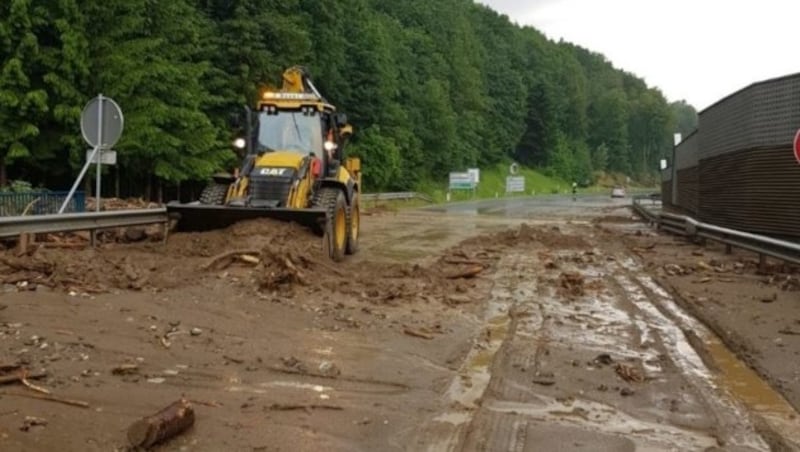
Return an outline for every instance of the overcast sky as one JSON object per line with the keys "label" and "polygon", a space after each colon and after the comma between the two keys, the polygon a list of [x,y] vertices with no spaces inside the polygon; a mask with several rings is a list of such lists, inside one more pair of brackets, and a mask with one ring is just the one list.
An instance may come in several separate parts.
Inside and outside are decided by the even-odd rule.
{"label": "overcast sky", "polygon": [[553,40],[563,39],[602,54],[616,67],[633,73],[642,78],[651,86],[658,87],[670,101],[685,99],[699,111],[729,94],[754,82],[800,71],[800,0],[520,0],[478,0],[522,25],[532,25]]}

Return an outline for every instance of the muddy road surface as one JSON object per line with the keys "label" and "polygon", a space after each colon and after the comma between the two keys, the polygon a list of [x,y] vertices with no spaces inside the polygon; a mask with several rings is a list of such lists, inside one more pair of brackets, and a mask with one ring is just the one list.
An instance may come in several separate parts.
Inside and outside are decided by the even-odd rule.
{"label": "muddy road surface", "polygon": [[800,303],[796,270],[775,264],[764,274],[758,274],[755,256],[696,245],[652,231],[632,217],[626,201],[597,197],[556,197],[498,200],[396,212],[374,209],[364,214],[361,251],[338,266],[320,256],[321,240],[299,227],[266,221],[240,223],[222,231],[172,235],[167,242],[107,243],[96,249],[47,243],[31,247],[25,256],[8,249],[0,254],[0,382],[0,451],[90,451],[131,450],[127,435],[130,425],[184,397],[195,412],[194,426],[152,449],[166,451],[471,451],[798,450],[800,435],[797,419]]}

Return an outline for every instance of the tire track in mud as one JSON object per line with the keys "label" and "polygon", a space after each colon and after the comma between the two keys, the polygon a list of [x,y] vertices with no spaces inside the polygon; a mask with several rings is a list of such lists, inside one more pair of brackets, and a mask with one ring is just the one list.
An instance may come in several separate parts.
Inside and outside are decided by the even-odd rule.
{"label": "tire track in mud", "polygon": [[[713,386],[710,373],[676,324],[655,307],[656,299],[633,274],[642,270],[618,263],[617,257],[599,255],[589,264],[574,264],[575,251],[556,253],[559,264],[555,270],[530,251],[516,250],[505,255],[498,268],[482,331],[442,399],[448,408],[432,417],[416,443],[428,451],[481,450],[543,450],[568,444],[591,444],[594,450],[696,450],[725,444],[747,450],[770,450],[738,404]],[[577,272],[600,289],[578,297],[566,297],[539,275],[554,278],[561,271]],[[643,379],[634,383],[622,381],[619,368],[639,368]],[[618,367],[598,364],[595,359],[606,355]]]}

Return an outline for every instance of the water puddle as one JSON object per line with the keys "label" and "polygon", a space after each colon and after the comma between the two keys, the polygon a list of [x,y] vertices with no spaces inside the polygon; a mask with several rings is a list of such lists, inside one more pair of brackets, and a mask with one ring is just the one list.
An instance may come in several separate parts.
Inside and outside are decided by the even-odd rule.
{"label": "water puddle", "polygon": [[717,445],[717,439],[713,436],[687,430],[657,421],[649,422],[629,415],[612,406],[587,400],[560,401],[549,397],[539,396],[540,403],[525,403],[491,400],[483,406],[490,411],[524,416],[531,420],[549,424],[573,426],[588,431],[605,434],[619,434],[633,441],[644,450],[651,450],[656,445],[662,450],[703,450]]}
{"label": "water puddle", "polygon": [[[658,296],[661,306],[672,316],[678,320],[682,328],[692,330],[702,341],[706,350],[711,357],[716,371],[711,377],[715,384],[744,404],[752,412],[763,419],[771,428],[796,445],[800,445],[800,426],[797,422],[797,413],[787,401],[755,372],[731,352],[715,334],[680,308],[665,290],[648,277],[639,277],[638,281]],[[627,266],[636,266],[626,261]]]}
{"label": "water puddle", "polygon": [[229,392],[241,392],[257,394],[264,394],[271,392],[268,388],[282,388],[297,389],[317,393],[321,395],[334,390],[334,388],[326,386],[312,384],[293,381],[272,381],[260,383],[256,387],[250,386],[242,386],[244,385],[226,387],[225,390]]}

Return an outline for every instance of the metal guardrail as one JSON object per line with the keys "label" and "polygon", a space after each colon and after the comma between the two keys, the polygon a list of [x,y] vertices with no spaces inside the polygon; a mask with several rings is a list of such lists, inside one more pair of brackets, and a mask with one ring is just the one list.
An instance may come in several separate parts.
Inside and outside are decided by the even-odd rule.
{"label": "metal guardrail", "polygon": [[419,199],[429,203],[434,201],[427,195],[415,192],[392,192],[390,193],[384,193],[362,194],[360,196],[362,200],[376,201],[381,200],[402,200]]}
{"label": "metal guardrail", "polygon": [[28,216],[0,217],[0,238],[6,239],[18,237],[23,234],[66,232],[136,226],[161,223],[166,224],[169,220],[165,207],[156,209],[144,209],[109,211],[90,213],[55,214]]}
{"label": "metal guardrail", "polygon": [[[102,229],[145,225],[162,223],[166,224],[169,220],[165,207],[155,209],[140,209],[79,213],[33,215],[29,216],[14,216],[0,217],[0,239],[16,238],[23,234],[69,232],[86,230],[91,231]],[[412,192],[398,192],[394,193],[361,194],[362,200],[398,200],[421,199],[427,202],[432,202],[431,198],[423,194]]]}
{"label": "metal guardrail", "polygon": [[765,265],[765,256],[770,256],[791,263],[800,264],[800,243],[777,239],[771,237],[725,228],[710,224],[700,222],[690,217],[666,212],[654,212],[643,205],[641,201],[648,198],[636,195],[633,199],[633,210],[650,223],[655,225],[659,228],[675,234],[691,238],[696,238],[712,240],[726,245],[726,251],[730,252],[732,247],[749,250],[758,254],[761,268]]}

